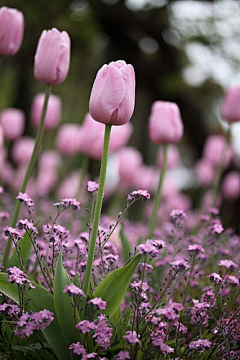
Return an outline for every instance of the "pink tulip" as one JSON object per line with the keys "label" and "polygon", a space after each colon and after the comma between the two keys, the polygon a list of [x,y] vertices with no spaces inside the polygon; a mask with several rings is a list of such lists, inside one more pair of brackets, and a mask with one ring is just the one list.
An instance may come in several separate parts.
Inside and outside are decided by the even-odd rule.
{"label": "pink tulip", "polygon": [[26,165],[29,163],[33,150],[35,142],[35,140],[33,138],[29,137],[25,136],[27,137],[22,137],[17,139],[14,143],[12,149],[12,158],[15,162],[17,164]]}
{"label": "pink tulip", "polygon": [[[167,167],[169,170],[175,168],[180,162],[179,150],[178,150],[177,146],[173,145],[171,145],[168,147],[167,158]],[[160,148],[157,154],[157,165],[161,168],[163,164],[163,152],[162,148]]]}
{"label": "pink tulip", "polygon": [[135,97],[135,76],[133,67],[124,61],[120,60],[115,62],[112,62],[108,65],[105,64],[98,72],[92,88],[89,105],[89,111],[94,120],[105,124],[118,125],[122,125],[129,121],[134,111]]}
{"label": "pink tulip", "polygon": [[37,178],[36,183],[36,189],[38,193],[39,196],[42,197],[46,196],[51,192],[49,191],[53,190],[56,185],[57,181],[57,175],[55,171],[49,169],[49,171],[40,171]]}
{"label": "pink tulip", "polygon": [[[45,120],[44,127],[49,130],[54,129],[58,124],[60,120],[61,114],[61,100],[59,96],[54,95],[50,95],[48,103],[46,115]],[[31,119],[34,126],[37,127],[39,126],[43,107],[45,96],[45,94],[41,93],[36,95],[33,101],[31,111]]]}
{"label": "pink tulip", "polygon": [[39,167],[42,171],[43,170],[47,171],[51,169],[56,170],[60,164],[60,157],[57,151],[53,150],[45,150],[41,155],[41,156],[39,160]]}
{"label": "pink tulip", "polygon": [[17,138],[23,134],[25,123],[25,116],[22,110],[12,108],[8,108],[4,110],[3,110],[0,115],[0,122],[3,128],[5,138],[9,140],[13,140]]}
{"label": "pink tulip", "polygon": [[118,161],[118,168],[121,185],[122,187],[126,188],[134,187],[135,185],[135,180],[139,171],[142,166],[142,161],[143,161],[141,153],[135,148],[133,147],[126,147],[122,149],[117,153]]}
{"label": "pink tulip", "polygon": [[216,171],[215,165],[214,167],[212,163],[208,158],[202,157],[204,158],[199,159],[195,165],[195,170],[197,177],[198,181],[200,185],[205,187],[206,186],[212,185],[215,179]]}
{"label": "pink tulip", "polygon": [[240,198],[240,176],[239,172],[235,171],[231,171],[224,177],[222,187],[222,191],[225,198],[229,200],[235,200],[239,198]]}
{"label": "pink tulip", "polygon": [[203,156],[212,162],[213,166],[217,166],[218,165],[220,161],[222,161],[225,168],[228,167],[232,159],[233,154],[231,145],[227,144],[227,140],[223,136],[219,135],[212,135],[207,137],[207,139],[204,146],[203,152]]}
{"label": "pink tulip", "polygon": [[[101,123],[95,122],[89,113],[85,116],[83,124],[80,129],[78,136],[78,148],[80,152],[94,159],[101,159],[102,155],[103,147],[104,135],[105,125]],[[117,150],[125,145],[128,141],[133,131],[133,127],[129,122],[120,127],[113,126],[111,133],[109,148],[110,153]]]}
{"label": "pink tulip", "polygon": [[69,69],[70,61],[70,40],[69,36],[66,31],[61,32],[54,28],[48,31],[44,30],[41,35],[38,44],[35,56],[34,70],[34,74],[37,79],[41,82],[45,84],[57,84],[62,83],[65,79],[67,75]]}
{"label": "pink tulip", "polygon": [[149,135],[152,142],[159,144],[165,144],[176,143],[180,141],[183,135],[183,125],[179,109],[177,104],[169,102],[161,101],[155,101],[152,106],[151,111],[149,125]]}
{"label": "pink tulip", "polygon": [[159,172],[155,167],[151,166],[142,165],[135,174],[134,182],[135,184],[135,188],[144,189],[145,189],[152,193],[155,191],[157,185],[158,177]]}
{"label": "pink tulip", "polygon": [[1,124],[1,120],[0,122],[0,149],[2,149],[4,145],[4,133],[3,126]]}
{"label": "pink tulip", "polygon": [[24,26],[24,18],[22,12],[16,9],[10,8],[4,6],[0,8],[0,55],[11,56],[15,55],[18,51],[22,43],[23,38]]}
{"label": "pink tulip", "polygon": [[229,88],[224,98],[221,110],[221,113],[222,117],[230,123],[240,121],[240,87],[231,87],[233,88]]}
{"label": "pink tulip", "polygon": [[63,125],[62,125],[58,132],[55,143],[57,148],[62,154],[67,155],[72,155],[77,153],[78,151],[78,138],[80,126],[76,124],[65,124]]}

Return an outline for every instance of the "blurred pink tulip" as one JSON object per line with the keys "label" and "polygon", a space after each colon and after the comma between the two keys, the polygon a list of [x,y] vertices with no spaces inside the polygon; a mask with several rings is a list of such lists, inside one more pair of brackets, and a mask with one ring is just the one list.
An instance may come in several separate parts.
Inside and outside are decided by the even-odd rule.
{"label": "blurred pink tulip", "polygon": [[221,110],[221,115],[224,119],[230,123],[240,121],[240,87],[231,87],[233,88],[229,88],[224,98]]}
{"label": "blurred pink tulip", "polygon": [[222,185],[222,191],[225,198],[229,200],[235,200],[239,198],[240,198],[240,176],[239,172],[235,171],[231,171],[224,177]]}
{"label": "blurred pink tulip", "polygon": [[2,149],[4,145],[4,133],[3,126],[1,124],[1,120],[0,122],[0,149]]}
{"label": "blurred pink tulip", "polygon": [[[101,159],[102,155],[103,148],[104,136],[105,125],[101,123],[95,122],[88,112],[84,119],[83,125],[80,127],[80,131],[78,135],[78,148],[80,152],[94,159]],[[111,133],[109,148],[109,152],[111,153],[126,145],[133,131],[133,127],[129,122],[120,127],[113,126]]]}
{"label": "blurred pink tulip", "polygon": [[60,164],[60,156],[57,151],[53,150],[45,150],[41,155],[40,159],[39,160],[39,167],[41,170],[45,170],[47,171],[51,169],[52,171],[52,169],[56,170]]}
{"label": "blurred pink tulip", "polygon": [[70,39],[68,33],[64,31],[62,32],[58,31],[58,30],[54,28],[48,31],[44,30],[42,33],[38,43],[36,52],[35,56],[34,69],[34,74],[37,80],[45,84],[57,84],[62,83],[65,79],[68,73],[70,62]]}
{"label": "blurred pink tulip", "polygon": [[167,144],[176,143],[180,141],[183,135],[183,125],[179,109],[177,104],[169,102],[161,101],[155,101],[152,106],[151,111],[149,122],[149,135],[152,142],[159,144]]}
{"label": "blurred pink tulip", "polygon": [[35,140],[33,138],[29,137],[25,136],[27,137],[22,137],[17,139],[14,143],[12,147],[12,158],[15,162],[17,164],[26,165],[29,163],[33,150],[35,142]]}
{"label": "blurred pink tulip", "polygon": [[227,144],[227,141],[224,136],[220,135],[210,135],[206,140],[203,151],[203,156],[212,162],[213,166],[217,166],[221,160],[222,162],[223,160],[224,168],[228,167],[231,162],[233,154],[232,148],[230,144]]}
{"label": "blurred pink tulip", "polygon": [[[135,174],[134,182],[135,184],[135,188],[144,189],[145,189],[152,193],[154,192],[157,186],[157,185],[159,170],[152,166],[141,165]],[[129,164],[128,162],[128,166],[130,167]]]}
{"label": "blurred pink tulip", "polygon": [[[180,157],[178,148],[174,145],[170,145],[168,148],[167,157],[167,169],[172,169],[179,165],[180,161]],[[157,166],[161,168],[163,164],[163,152],[162,148],[160,148],[157,154]]]}
{"label": "blurred pink tulip", "polygon": [[[54,95],[50,95],[48,103],[47,109],[44,126],[47,130],[53,129],[57,126],[60,120],[61,114],[61,100],[59,96]],[[36,95],[33,101],[31,111],[31,119],[32,123],[35,127],[39,127],[43,107],[45,96],[45,94],[41,93]]]}
{"label": "blurred pink tulip", "polygon": [[23,38],[24,26],[24,18],[22,12],[16,9],[10,8],[4,6],[0,8],[0,55],[11,56],[15,55],[18,51],[22,43]]}
{"label": "blurred pink tulip", "polygon": [[212,185],[215,179],[216,171],[215,165],[214,167],[212,163],[208,158],[203,157],[196,162],[195,166],[195,170],[198,181],[200,185],[205,187],[206,186]]}
{"label": "blurred pink tulip", "polygon": [[120,150],[117,154],[118,162],[118,169],[120,181],[121,186],[124,188],[128,188],[132,187],[132,189],[135,185],[135,179],[137,175],[140,168],[141,168],[143,159],[141,154],[136,148],[132,147],[125,147]]}
{"label": "blurred pink tulip", "polygon": [[25,123],[25,116],[22,110],[17,109],[13,108],[7,108],[0,113],[0,122],[3,128],[5,138],[9,140],[13,140],[17,138],[23,134]]}
{"label": "blurred pink tulip", "polygon": [[51,170],[49,169],[48,171],[44,171],[44,170],[39,172],[36,182],[36,191],[37,191],[39,196],[42,197],[46,196],[51,192],[49,191],[53,190],[56,185],[57,181],[57,176],[56,171]]}
{"label": "blurred pink tulip", "polygon": [[135,76],[133,67],[124,61],[120,60],[115,62],[112,62],[108,65],[105,64],[98,72],[92,88],[89,105],[89,111],[94,120],[105,124],[122,125],[128,122],[133,114],[135,102]]}
{"label": "blurred pink tulip", "polygon": [[56,147],[62,154],[67,155],[72,155],[77,153],[78,151],[78,141],[80,126],[76,124],[68,124],[70,123],[62,125],[57,134],[56,140],[55,143]]}

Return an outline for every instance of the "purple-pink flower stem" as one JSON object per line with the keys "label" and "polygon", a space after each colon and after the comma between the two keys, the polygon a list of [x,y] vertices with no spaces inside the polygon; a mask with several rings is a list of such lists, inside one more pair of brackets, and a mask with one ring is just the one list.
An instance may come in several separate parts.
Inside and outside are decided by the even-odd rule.
{"label": "purple-pink flower stem", "polygon": [[[39,154],[42,143],[44,131],[44,125],[46,114],[48,102],[51,92],[52,85],[47,85],[46,87],[45,98],[41,116],[40,124],[37,132],[36,139],[32,155],[27,168],[23,182],[21,187],[20,192],[24,193],[26,190],[28,182],[31,176]],[[11,248],[11,245],[12,241],[11,237],[8,237],[8,239],[3,258],[3,264],[6,269],[7,265],[7,264]],[[12,227],[14,227],[18,219],[19,214],[21,207],[21,202],[17,201],[13,215],[12,222]]]}
{"label": "purple-pink flower stem", "polygon": [[155,197],[153,210],[152,213],[149,224],[148,238],[152,238],[156,225],[157,216],[159,208],[161,201],[162,191],[164,179],[167,168],[167,156],[168,144],[163,144],[163,164],[161,170],[159,182],[157,192]]}
{"label": "purple-pink flower stem", "polygon": [[[107,124],[105,128],[104,145],[103,149],[101,165],[99,181],[99,185],[97,197],[94,214],[93,220],[93,224],[91,232],[91,236],[89,244],[88,253],[87,263],[83,281],[83,285],[82,289],[86,295],[88,294],[91,277],[91,274],[94,257],[95,250],[98,231],[99,222],[101,213],[103,197],[107,166],[108,154],[109,145],[111,129],[111,125]],[[83,316],[84,314],[87,300],[87,296],[83,302]]]}

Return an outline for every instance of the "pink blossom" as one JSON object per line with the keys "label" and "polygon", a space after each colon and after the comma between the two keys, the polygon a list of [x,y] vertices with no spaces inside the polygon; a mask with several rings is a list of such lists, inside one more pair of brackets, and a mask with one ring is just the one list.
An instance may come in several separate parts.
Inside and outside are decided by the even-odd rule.
{"label": "pink blossom", "polygon": [[[53,129],[57,126],[60,120],[61,114],[61,98],[58,96],[54,95],[50,95],[47,108],[44,125],[45,129],[49,129],[47,130]],[[44,103],[45,95],[46,94],[40,93],[34,97],[31,109],[31,119],[32,123],[35,127],[39,127],[43,107]]]}
{"label": "pink blossom", "polygon": [[2,126],[5,138],[9,140],[13,140],[17,138],[23,134],[25,123],[25,116],[22,110],[13,108],[8,108],[3,110],[0,114],[0,123]]}
{"label": "pink blossom", "polygon": [[122,125],[129,121],[133,113],[135,101],[135,76],[133,67],[124,61],[120,60],[115,62],[112,62],[108,65],[105,64],[97,73],[91,92],[89,104],[89,110],[93,119],[104,124]]}

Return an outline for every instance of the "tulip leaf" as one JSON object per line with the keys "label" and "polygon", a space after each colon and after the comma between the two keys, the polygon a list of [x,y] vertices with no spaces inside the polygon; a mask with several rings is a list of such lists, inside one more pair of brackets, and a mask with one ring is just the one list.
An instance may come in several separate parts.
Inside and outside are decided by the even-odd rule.
{"label": "tulip leaf", "polygon": [[[26,311],[27,310],[31,309],[37,312],[46,309],[53,313],[54,320],[45,330],[41,330],[48,344],[52,347],[53,351],[59,360],[68,360],[71,355],[65,343],[58,320],[54,305],[53,295],[48,292],[45,288],[39,285],[33,283],[36,288],[29,291],[25,295],[27,299],[29,299]],[[19,299],[18,290],[16,284],[10,284],[8,281],[8,275],[5,273],[0,273],[0,292],[1,292],[19,304]]]}
{"label": "tulip leaf", "polygon": [[94,297],[99,297],[103,299],[103,300],[107,302],[107,306],[104,312],[106,315],[113,316],[120,306],[127,290],[129,283],[134,272],[140,260],[141,256],[140,254],[137,254],[130,263],[123,267],[112,272],[104,279],[101,282],[96,288],[93,294]]}
{"label": "tulip leaf", "polygon": [[[54,285],[54,304],[58,319],[62,332],[64,339],[68,348],[71,343],[79,341],[78,333],[75,325],[74,314],[73,299],[67,293],[63,293],[65,286],[70,285],[70,281],[66,271],[63,266],[62,261],[62,253],[60,252],[57,260],[55,272]],[[79,316],[76,309],[75,311],[76,321],[80,321]]]}
{"label": "tulip leaf", "polygon": [[132,249],[128,239],[127,238],[125,234],[122,226],[120,230],[120,235],[122,246],[123,257],[125,262],[127,262],[128,261],[131,254]]}

